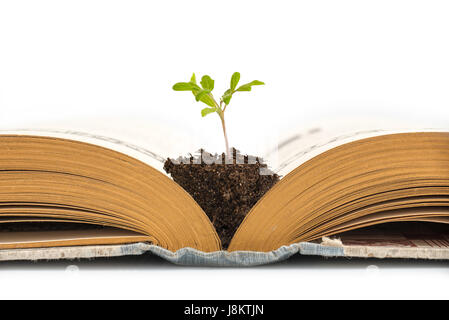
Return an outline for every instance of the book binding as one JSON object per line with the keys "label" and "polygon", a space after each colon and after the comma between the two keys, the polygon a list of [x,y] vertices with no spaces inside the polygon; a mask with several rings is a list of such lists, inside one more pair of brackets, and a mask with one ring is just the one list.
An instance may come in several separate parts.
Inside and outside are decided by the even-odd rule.
{"label": "book binding", "polygon": [[214,267],[246,267],[270,264],[283,261],[296,254],[329,257],[335,257],[384,258],[398,258],[444,260],[449,260],[449,248],[445,247],[440,248],[428,247],[363,246],[345,245],[338,241],[326,240],[322,244],[306,242],[297,243],[282,247],[269,252],[239,251],[230,252],[226,251],[204,252],[188,247],[172,252],[157,246],[145,243],[139,243],[119,245],[78,246],[64,247],[0,250],[0,261],[26,260],[35,261],[41,260],[80,259],[86,259],[135,255],[153,254],[176,265]]}

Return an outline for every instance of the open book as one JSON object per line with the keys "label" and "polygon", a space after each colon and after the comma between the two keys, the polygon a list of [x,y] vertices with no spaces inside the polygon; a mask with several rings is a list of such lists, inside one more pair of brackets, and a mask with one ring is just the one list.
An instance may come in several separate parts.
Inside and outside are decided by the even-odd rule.
{"label": "open book", "polygon": [[[282,248],[303,244],[294,250],[307,254],[337,255],[358,256],[390,256],[383,251],[375,251],[382,247],[394,250],[419,248],[417,252],[406,251],[395,256],[405,257],[449,258],[449,228],[444,228],[449,222],[449,133],[441,130],[388,132],[375,130],[340,136],[329,140],[315,138],[303,145],[299,134],[288,137],[266,155],[269,160],[271,151],[280,159],[273,170],[282,176],[281,180],[253,207],[236,232],[225,255],[250,251],[271,254]],[[81,253],[69,255],[73,248],[94,248],[98,256],[101,248],[120,249],[114,254],[137,254],[130,244],[149,245],[152,250],[169,256],[187,247],[202,255],[222,250],[219,238],[207,216],[191,196],[160,170],[167,157],[133,144],[102,136],[70,131],[21,131],[0,132],[0,259],[49,258],[44,248],[59,249],[57,257],[84,257]],[[44,250],[36,256],[28,251],[23,256],[19,253],[33,248]],[[320,132],[311,130],[308,135],[320,137]],[[377,249],[373,251],[367,249],[370,245]],[[412,233],[413,239],[406,237]]]}

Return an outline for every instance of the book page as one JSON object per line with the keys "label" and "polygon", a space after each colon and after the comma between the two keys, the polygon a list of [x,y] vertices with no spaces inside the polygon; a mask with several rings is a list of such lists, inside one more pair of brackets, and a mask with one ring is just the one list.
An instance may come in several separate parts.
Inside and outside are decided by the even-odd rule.
{"label": "book page", "polygon": [[61,246],[115,244],[134,243],[148,241],[147,236],[130,231],[121,229],[107,228],[102,229],[82,230],[66,230],[60,231],[56,230],[52,231],[38,231],[12,232],[0,232],[0,249],[37,248]]}
{"label": "book page", "polygon": [[102,117],[101,119],[91,118],[79,118],[45,122],[41,121],[37,123],[30,122],[22,124],[20,127],[13,125],[7,126],[3,126],[0,134],[12,134],[46,136],[68,139],[94,144],[114,150],[128,155],[141,161],[166,174],[163,169],[163,165],[167,157],[176,157],[182,154],[188,154],[189,151],[196,150],[194,141],[189,135],[161,121],[155,120],[151,123],[132,117],[124,117],[120,118],[112,117]]}
{"label": "book page", "polygon": [[348,119],[324,120],[317,123],[306,128],[297,129],[293,128],[287,131],[281,137],[278,144],[271,149],[267,151],[264,157],[268,162],[272,164],[272,170],[279,175],[284,176],[303,163],[320,154],[340,145],[354,141],[387,134],[413,132],[442,132],[449,131],[449,127],[445,128],[427,128],[417,123],[409,122],[402,122],[390,119]]}

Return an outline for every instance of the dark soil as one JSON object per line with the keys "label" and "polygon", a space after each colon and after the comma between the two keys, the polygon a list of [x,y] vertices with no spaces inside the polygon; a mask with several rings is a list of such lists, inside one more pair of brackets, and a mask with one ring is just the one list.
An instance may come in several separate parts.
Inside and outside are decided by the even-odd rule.
{"label": "dark soil", "polygon": [[164,170],[181,186],[191,195],[205,212],[213,224],[221,240],[223,249],[227,248],[238,227],[246,215],[256,203],[273,185],[279,181],[279,176],[270,171],[262,159],[252,156],[243,156],[237,150],[233,148],[233,158],[225,161],[225,154],[213,155],[202,150],[195,156],[179,158],[174,161],[168,158],[164,165]]}

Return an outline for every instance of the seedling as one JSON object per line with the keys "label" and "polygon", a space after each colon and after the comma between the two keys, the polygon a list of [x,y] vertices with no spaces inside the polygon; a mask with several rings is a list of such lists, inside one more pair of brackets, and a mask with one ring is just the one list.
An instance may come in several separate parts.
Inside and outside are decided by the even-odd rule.
{"label": "seedling", "polygon": [[214,81],[210,76],[206,75],[203,76],[200,81],[201,87],[197,84],[194,72],[189,82],[181,82],[177,83],[173,86],[173,90],[178,91],[191,91],[195,97],[196,101],[205,103],[208,107],[201,110],[202,118],[212,113],[217,113],[220,118],[222,126],[225,142],[226,154],[229,158],[231,155],[227,135],[224,114],[227,107],[234,93],[246,91],[251,91],[253,85],[264,85],[263,82],[256,80],[240,86],[237,88],[238,83],[240,79],[240,72],[236,72],[231,76],[230,88],[226,90],[220,99],[219,104],[212,95],[212,91],[214,88]]}

